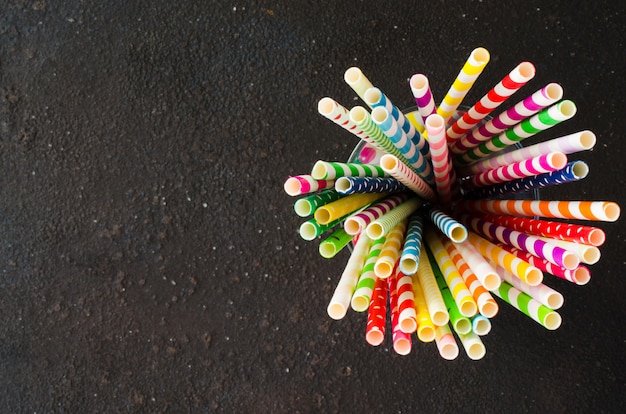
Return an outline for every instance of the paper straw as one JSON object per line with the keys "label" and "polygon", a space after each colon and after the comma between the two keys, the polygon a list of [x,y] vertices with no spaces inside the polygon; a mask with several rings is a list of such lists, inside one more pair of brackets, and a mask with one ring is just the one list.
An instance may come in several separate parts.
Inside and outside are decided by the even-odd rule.
{"label": "paper straw", "polygon": [[468,225],[473,231],[486,237],[494,241],[498,241],[526,251],[536,256],[547,260],[555,265],[564,267],[568,269],[575,269],[580,263],[579,258],[574,254],[563,248],[556,245],[556,241],[549,239],[544,239],[513,230],[507,227],[498,225],[483,219],[476,217],[472,217],[463,213],[460,217],[461,221]]}
{"label": "paper straw", "polygon": [[435,339],[438,350],[442,358],[449,360],[453,360],[457,357],[459,353],[459,349],[457,344],[447,323],[443,325],[437,326],[435,328]]}
{"label": "paper straw", "polygon": [[401,271],[397,271],[395,275],[397,284],[398,306],[398,324],[401,331],[409,334],[415,332],[417,328],[417,316],[415,308],[414,293],[412,283],[413,278],[409,275],[405,275]]}
{"label": "paper straw", "polygon": [[344,224],[344,228],[348,234],[355,235],[365,230],[368,224],[382,216],[406,200],[410,197],[410,193],[401,193],[392,195],[380,201],[374,203],[365,209],[346,218]]}
{"label": "paper straw", "polygon": [[495,269],[503,280],[507,282],[519,290],[529,295],[543,305],[554,310],[559,309],[563,304],[563,297],[561,293],[542,283],[534,286],[529,285],[499,266]]}
{"label": "paper straw", "polygon": [[[445,248],[442,242],[434,231],[428,231],[425,236],[427,244],[440,272],[449,290],[457,308],[461,315],[465,317],[470,317],[475,315],[478,310],[476,302]],[[439,273],[431,262],[435,276]],[[449,310],[451,318],[453,313]]]}
{"label": "paper straw", "polygon": [[443,117],[446,125],[479,76],[490,59],[489,51],[481,47],[473,50],[448,91],[439,105],[436,113]]}
{"label": "paper straw", "polygon": [[581,265],[575,269],[567,269],[553,264],[544,259],[541,259],[529,253],[511,246],[500,244],[499,246],[544,272],[549,273],[557,277],[579,285],[583,285],[589,282],[590,278],[590,273],[588,269],[582,265]]}
{"label": "paper straw", "polygon": [[597,227],[581,225],[556,221],[540,220],[531,218],[500,215],[486,215],[484,219],[499,225],[508,227],[514,230],[537,236],[547,237],[551,239],[569,241],[596,246],[600,246],[606,241],[606,236],[603,230]]}
{"label": "paper straw", "polygon": [[401,355],[406,355],[410,353],[412,346],[410,335],[402,331],[399,321],[399,303],[396,274],[393,274],[388,279],[388,285],[390,302],[392,334],[392,340],[394,351]]}
{"label": "paper straw", "polygon": [[515,126],[462,154],[454,160],[460,165],[465,165],[474,162],[498,152],[509,146],[513,145],[523,140],[573,117],[576,112],[576,106],[571,100],[564,100],[524,120]]}
{"label": "paper straw", "polygon": [[450,172],[452,165],[449,159],[448,148],[446,141],[444,119],[439,115],[435,114],[428,117],[425,122],[425,126],[429,137],[431,160],[433,165],[433,171],[435,183],[440,201],[445,209],[450,206],[452,198],[452,182]]}
{"label": "paper straw", "polygon": [[531,285],[536,285],[542,282],[543,276],[542,272],[538,269],[498,246],[484,239],[470,231],[468,235],[468,240],[476,249],[481,255],[495,263],[502,266],[509,271],[519,277],[527,283]]}
{"label": "paper straw", "polygon": [[467,230],[464,225],[460,223],[437,208],[429,208],[428,215],[429,219],[451,240],[456,243],[463,242],[467,237]]}
{"label": "paper straw", "polygon": [[599,261],[601,254],[599,248],[595,246],[573,242],[569,241],[557,240],[550,238],[542,237],[538,237],[543,241],[551,243],[561,248],[565,249],[578,257],[582,263],[590,265],[597,263]]}
{"label": "paper straw", "polygon": [[378,346],[384,341],[386,321],[387,297],[387,281],[382,279],[377,278],[375,283],[374,290],[369,308],[366,329],[366,341],[373,346]]}
{"label": "paper straw", "polygon": [[346,195],[360,193],[393,193],[406,191],[409,189],[397,180],[393,178],[379,177],[339,177],[335,183],[335,190],[342,195]]}
{"label": "paper straw", "polygon": [[368,309],[377,278],[374,271],[374,266],[384,244],[385,238],[380,238],[380,239],[372,241],[362,270],[353,295],[352,294],[351,305],[352,309],[357,312],[362,312]]}
{"label": "paper straw", "polygon": [[522,216],[534,216],[548,218],[569,219],[599,221],[614,222],[619,218],[620,212],[620,206],[613,202],[603,201],[555,201],[533,200],[466,200],[458,203],[458,206],[464,211],[472,213],[487,213]]}
{"label": "paper straw", "polygon": [[404,184],[422,198],[428,201],[434,201],[436,198],[436,194],[428,184],[424,180],[411,170],[395,156],[391,154],[386,154],[381,158],[380,165],[386,172]]}
{"label": "paper straw", "polygon": [[369,80],[363,73],[360,68],[356,67],[349,67],[344,74],[344,79],[347,84],[354,90],[361,99],[365,102],[364,96],[366,91],[373,86]]}
{"label": "paper straw", "polygon": [[299,199],[294,204],[294,209],[297,215],[301,217],[306,217],[313,214],[317,208],[336,200],[342,197],[342,194],[338,193],[335,189],[331,188],[319,192]]}
{"label": "paper straw", "polygon": [[341,222],[341,219],[338,219],[326,224],[320,224],[313,218],[303,223],[302,223],[299,229],[299,233],[302,238],[307,241],[311,241],[315,239],[320,236],[327,231],[333,228]]}
{"label": "paper straw", "polygon": [[466,334],[458,334],[459,338],[469,358],[473,360],[479,360],[483,358],[486,353],[486,349],[482,341],[478,335],[473,332],[470,332]]}
{"label": "paper straw", "polygon": [[[407,223],[407,219],[402,219],[390,229],[386,235],[386,238],[383,246],[374,266],[374,271],[377,277],[382,278],[389,278],[393,272],[396,263],[399,259]],[[383,237],[382,235],[377,238]]]}
{"label": "paper straw", "polygon": [[353,177],[383,177],[387,174],[379,166],[357,163],[349,163],[331,162],[319,160],[314,164],[311,175],[314,179],[323,180],[328,180],[335,179],[346,176]]}
{"label": "paper straw", "polygon": [[377,143],[365,132],[350,119],[348,109],[344,107],[333,99],[328,97],[323,97],[318,103],[318,112],[325,117],[348,131],[375,148],[379,148]]}
{"label": "paper straw", "polygon": [[374,87],[368,89],[365,94],[365,100],[372,109],[379,107],[384,107],[390,114],[404,132],[409,140],[415,144],[418,149],[424,156],[428,156],[428,143],[415,128],[406,118],[402,111],[401,112],[380,89]]}
{"label": "paper straw", "polygon": [[475,274],[481,285],[485,287],[488,290],[492,290],[497,289],[501,281],[495,270],[483,256],[480,251],[476,248],[474,244],[469,241],[453,245],[461,255],[464,260]]}
{"label": "paper straw", "polygon": [[379,106],[372,110],[371,116],[376,125],[380,127],[383,132],[400,152],[407,159],[410,164],[420,176],[430,183],[434,182],[432,169],[425,156],[420,152],[415,144],[409,139],[406,134],[397,122],[385,107]]}
{"label": "paper straw", "polygon": [[288,178],[284,184],[284,189],[287,194],[291,196],[295,196],[314,192],[325,189],[334,187],[334,180],[316,180],[311,177],[311,175],[300,175],[298,176],[293,176]]}
{"label": "paper straw", "polygon": [[487,318],[491,318],[495,316],[499,309],[497,303],[489,292],[481,282],[461,254],[459,250],[465,247],[470,250],[467,254],[480,264],[474,266],[480,270],[487,268],[491,273],[480,275],[483,279],[488,281],[489,286],[496,288],[498,287],[501,279],[489,263],[467,242],[457,244],[453,243],[448,239],[442,240],[445,248],[472,295],[478,307],[478,311]]}
{"label": "paper straw", "polygon": [[342,227],[334,232],[327,238],[320,243],[319,248],[319,252],[321,256],[328,259],[332,258],[348,244],[352,240],[353,236],[347,234]]}
{"label": "paper straw", "polygon": [[422,203],[417,197],[413,197],[404,202],[372,222],[366,227],[366,231],[370,238],[377,239],[384,236],[398,223],[410,216]]}
{"label": "paper straw", "polygon": [[[415,100],[420,115],[423,120],[427,119],[431,115],[437,113],[437,109],[429,84],[428,78],[423,74],[414,74],[410,79],[409,84]],[[423,132],[424,128],[419,132]]]}
{"label": "paper straw", "polygon": [[472,177],[468,180],[467,185],[473,188],[482,187],[497,184],[540,174],[559,170],[565,167],[567,163],[567,156],[559,152],[550,152],[552,153],[542,155],[491,170],[488,170]]}
{"label": "paper straw", "polygon": [[487,140],[493,136],[502,132],[531,116],[543,109],[555,103],[561,99],[563,95],[563,89],[558,83],[550,83],[515,105],[469,133],[452,145],[450,151],[456,154],[462,153],[478,145],[482,142]]}
{"label": "paper straw", "polygon": [[349,115],[351,120],[359,127],[375,142],[377,147],[383,151],[389,154],[395,155],[400,161],[403,164],[414,172],[416,172],[404,155],[396,148],[388,137],[383,133],[382,129],[375,124],[371,117],[371,114],[364,108],[360,106],[356,106],[350,110]]}
{"label": "paper straw", "polygon": [[523,178],[507,182],[479,188],[470,191],[465,194],[465,199],[479,199],[498,198],[511,193],[518,193],[527,192],[536,189],[578,181],[586,177],[589,171],[588,165],[582,161],[573,161],[566,164],[564,168],[556,171]]}
{"label": "paper straw", "polygon": [[336,320],[342,319],[345,315],[350,304],[351,298],[358,281],[359,276],[364,264],[365,258],[369,247],[370,239],[365,235],[361,235],[358,240],[353,250],[334,292],[327,309],[327,312],[330,317]]}
{"label": "paper straw", "polygon": [[508,98],[535,76],[535,68],[533,64],[529,62],[522,62],[517,66],[453,124],[446,131],[446,136],[449,144],[452,145],[458,140],[473,129],[482,120]]}
{"label": "paper straw", "polygon": [[405,274],[412,275],[416,273],[419,263],[419,256],[422,244],[423,222],[423,217],[419,214],[414,214],[410,216],[405,241],[400,260],[399,269]]}
{"label": "paper straw", "polygon": [[430,316],[425,298],[418,277],[416,276],[412,278],[414,298],[414,302],[416,310],[417,329],[416,330],[418,339],[423,342],[432,342],[435,338],[435,326]]}
{"label": "paper straw", "polygon": [[541,304],[530,296],[522,292],[507,282],[503,281],[499,288],[493,292],[495,294],[503,300],[517,309],[549,330],[556,330],[561,324],[562,320],[560,314]]}
{"label": "paper straw", "polygon": [[449,320],[449,315],[441,291],[440,291],[426,252],[422,249],[420,252],[420,265],[417,271],[417,275],[427,306],[431,321],[436,325],[439,326],[447,324]]}
{"label": "paper straw", "polygon": [[467,175],[476,174],[487,170],[496,168],[536,156],[552,152],[561,152],[567,155],[578,152],[592,149],[595,145],[596,141],[596,137],[593,132],[586,130],[546,141],[516,150],[495,155],[495,156],[483,159],[477,163],[464,167],[458,171],[460,175]]}
{"label": "paper straw", "polygon": [[492,325],[490,319],[481,314],[478,314],[472,318],[472,332],[480,336],[487,335],[491,330]]}
{"label": "paper straw", "polygon": [[314,218],[321,224],[325,224],[351,213],[379,199],[383,198],[388,194],[384,193],[366,193],[364,194],[354,194],[344,197],[320,207],[314,212]]}

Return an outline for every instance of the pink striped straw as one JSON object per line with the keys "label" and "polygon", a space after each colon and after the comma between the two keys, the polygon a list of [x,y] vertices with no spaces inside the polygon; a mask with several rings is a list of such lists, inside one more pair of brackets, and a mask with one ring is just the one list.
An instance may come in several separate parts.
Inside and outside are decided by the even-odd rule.
{"label": "pink striped straw", "polygon": [[451,152],[458,154],[462,153],[476,146],[494,136],[517,124],[524,119],[533,115],[561,99],[563,95],[563,89],[558,83],[550,83],[544,87],[491,120],[475,129],[453,144],[450,148]]}
{"label": "pink striped straw", "polygon": [[434,177],[439,199],[445,210],[450,206],[452,199],[452,188],[451,171],[453,171],[452,163],[450,161],[445,135],[445,124],[442,116],[434,114],[426,118],[425,125],[429,137],[430,151]]}
{"label": "pink striped straw", "polygon": [[344,222],[344,229],[348,235],[355,235],[365,230],[368,224],[382,216],[408,199],[410,195],[409,193],[401,193],[390,196],[381,201],[376,203],[364,210],[349,216]]}
{"label": "pink striped straw", "polygon": [[486,116],[495,109],[509,97],[523,86],[535,76],[535,68],[533,64],[529,62],[522,62],[516,67],[484,96],[460,118],[447,129],[446,135],[449,145],[451,145],[466,134]]}
{"label": "pink striped straw", "polygon": [[333,188],[334,186],[335,180],[316,180],[309,174],[303,175],[289,177],[284,184],[284,189],[287,194],[291,196],[295,196],[315,192],[327,188]]}
{"label": "pink striped straw", "polygon": [[553,152],[542,155],[491,170],[486,171],[472,177],[467,181],[468,187],[475,188],[489,186],[539,174],[560,170],[567,164],[567,156],[559,152]]}
{"label": "pink striped straw", "polygon": [[417,106],[421,117],[425,120],[429,116],[436,113],[437,109],[429,84],[428,78],[422,74],[414,74],[411,78],[409,83]]}

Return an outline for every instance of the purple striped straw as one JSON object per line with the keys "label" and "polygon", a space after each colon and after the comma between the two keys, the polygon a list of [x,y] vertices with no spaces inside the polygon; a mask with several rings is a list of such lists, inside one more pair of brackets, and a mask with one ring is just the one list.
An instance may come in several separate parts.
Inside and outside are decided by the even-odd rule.
{"label": "purple striped straw", "polygon": [[414,74],[410,80],[410,86],[417,106],[421,116],[424,120],[429,116],[436,113],[437,109],[429,84],[428,78],[422,74]]}

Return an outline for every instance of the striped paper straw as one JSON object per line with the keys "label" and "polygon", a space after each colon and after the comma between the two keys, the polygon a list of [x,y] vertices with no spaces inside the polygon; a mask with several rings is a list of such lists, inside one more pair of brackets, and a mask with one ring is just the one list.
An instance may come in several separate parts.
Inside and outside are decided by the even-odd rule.
{"label": "striped paper straw", "polygon": [[[497,303],[486,288],[482,284],[472,269],[465,260],[459,251],[463,246],[468,246],[472,249],[472,253],[477,259],[485,263],[485,265],[491,267],[482,256],[478,253],[473,248],[468,242],[457,244],[452,243],[448,238],[442,241],[445,248],[472,295],[478,307],[478,311],[487,318],[491,318],[495,316],[499,309]],[[499,286],[500,278],[494,270],[492,270],[491,278],[495,278],[498,284],[491,284],[495,287]]]}
{"label": "striped paper straw", "polygon": [[461,315],[465,317],[470,317],[475,315],[478,311],[477,304],[454,263],[450,257],[442,242],[436,233],[429,231],[426,235],[426,240],[431,253],[437,264],[448,287]]}
{"label": "striped paper straw", "polygon": [[539,237],[540,240],[549,242],[561,248],[565,249],[578,257],[582,263],[590,265],[597,263],[599,261],[601,254],[599,248],[595,246],[573,242],[569,241],[557,240],[551,238],[543,237]]}
{"label": "striped paper straw", "polygon": [[406,200],[410,197],[410,193],[401,193],[399,194],[395,194],[373,204],[367,208],[346,218],[344,224],[344,228],[348,234],[355,235],[365,230],[368,224],[382,216]]}
{"label": "striped paper straw", "polygon": [[366,193],[362,194],[353,194],[339,199],[319,207],[314,213],[314,218],[321,224],[325,224],[342,217],[359,209],[379,199],[383,198],[388,194],[384,193]]}
{"label": "striped paper straw", "polygon": [[398,304],[398,324],[401,331],[409,334],[415,332],[417,327],[417,317],[415,307],[414,294],[412,284],[413,279],[410,275],[406,275],[399,271],[395,275],[397,284]]}
{"label": "striped paper straw", "polygon": [[294,196],[311,193],[321,190],[334,187],[335,180],[317,180],[312,178],[310,174],[305,175],[291,176],[284,182],[284,189],[287,194],[291,196]]}
{"label": "striped paper straw", "polygon": [[426,130],[429,137],[431,159],[433,166],[433,170],[435,183],[440,201],[445,209],[450,206],[452,198],[452,179],[450,171],[453,168],[449,158],[448,147],[446,142],[444,118],[439,115],[435,114],[428,117],[425,122]]}
{"label": "striped paper straw", "polygon": [[318,103],[318,112],[325,117],[348,131],[375,148],[379,148],[377,143],[365,132],[350,119],[348,109],[329,97],[323,97]]}
{"label": "striped paper straw", "polygon": [[447,323],[443,325],[437,326],[435,328],[435,339],[438,350],[442,358],[449,360],[453,360],[457,357],[459,353],[459,349],[457,344]]}
{"label": "striped paper straw", "polygon": [[487,335],[491,330],[492,325],[490,319],[481,314],[478,314],[472,318],[472,332],[480,336]]}
{"label": "striped paper straw", "polygon": [[494,241],[498,241],[526,251],[536,256],[547,260],[555,265],[564,267],[568,269],[574,269],[581,263],[576,254],[571,253],[567,250],[556,245],[552,239],[548,242],[536,236],[529,235],[488,221],[477,217],[472,217],[463,213],[460,217],[461,221],[468,225],[474,231]]}
{"label": "striped paper straw", "polygon": [[403,249],[400,260],[399,268],[404,274],[412,275],[416,273],[419,263],[419,256],[422,244],[423,222],[423,217],[419,214],[412,214],[410,217]]}
{"label": "striped paper straw", "polygon": [[515,126],[464,153],[459,156],[456,160],[459,165],[465,165],[474,162],[498,152],[509,146],[513,145],[523,140],[573,117],[576,112],[576,106],[571,100],[564,100],[524,120]]}
{"label": "striped paper straw", "polygon": [[500,244],[499,246],[542,271],[549,273],[557,277],[579,285],[583,285],[589,282],[590,278],[590,273],[588,269],[582,265],[575,269],[566,269],[553,264],[544,259],[541,259],[529,253],[511,246]]}
{"label": "striped paper straw", "polygon": [[435,326],[432,320],[431,320],[426,301],[418,278],[417,276],[412,278],[414,298],[414,302],[416,310],[417,328],[416,330],[418,339],[423,342],[432,342],[435,337]]}
{"label": "striped paper straw", "polygon": [[344,176],[357,177],[384,177],[386,174],[382,168],[376,165],[372,165],[357,163],[349,163],[331,162],[319,160],[314,165],[312,169],[311,175],[314,179],[321,180],[329,180]]}
{"label": "striped paper straw", "polygon": [[380,89],[374,87],[367,90],[365,94],[365,100],[372,109],[379,107],[385,107],[404,132],[409,140],[415,144],[418,149],[424,156],[428,156],[428,143],[408,120],[405,116],[403,112],[398,109],[391,101]]}
{"label": "striped paper straw", "polygon": [[373,346],[378,346],[384,341],[386,321],[387,301],[387,281],[382,279],[377,278],[375,284],[370,307],[369,305],[365,338],[368,343]]}
{"label": "striped paper straw", "polygon": [[559,170],[565,167],[567,163],[567,156],[559,152],[550,152],[552,153],[542,155],[491,170],[483,172],[471,177],[467,183],[471,188],[484,187],[535,175]]}
{"label": "striped paper straw", "polygon": [[553,310],[541,304],[530,296],[522,292],[507,282],[503,282],[499,288],[493,292],[497,296],[546,328],[550,330],[556,330],[561,324],[562,320],[560,315]]}
{"label": "striped paper straw", "polygon": [[330,317],[336,320],[342,319],[345,315],[350,305],[351,298],[358,281],[359,276],[364,264],[367,253],[369,248],[370,240],[366,235],[360,235],[337,285],[333,295],[327,308],[327,312]]}
{"label": "striped paper straw", "polygon": [[435,201],[436,195],[432,188],[420,177],[416,173],[411,170],[395,156],[391,154],[386,154],[381,158],[380,165],[385,171],[393,177],[404,184],[422,198],[428,201]]}
{"label": "striped paper straw", "polygon": [[456,244],[454,246],[461,255],[463,259],[468,265],[479,281],[482,286],[489,290],[497,289],[501,281],[495,270],[476,247],[471,242],[466,240],[465,242]]}
{"label": "striped paper straw", "polygon": [[482,256],[503,267],[520,278],[530,285],[536,285],[542,282],[543,276],[542,272],[537,268],[522,260],[498,246],[484,239],[472,232],[469,232],[468,237],[469,241]]}
{"label": "striped paper straw", "polygon": [[563,295],[550,287],[542,283],[534,286],[529,285],[499,266],[495,269],[503,280],[507,282],[519,290],[529,295],[543,305],[554,310],[559,309],[563,304]]}
{"label": "striped paper straw", "polygon": [[451,240],[456,243],[462,243],[467,237],[467,230],[465,226],[446,214],[442,211],[436,208],[430,208],[428,212],[429,219]]}
{"label": "striped paper straw", "polygon": [[388,279],[389,298],[391,313],[392,339],[393,347],[395,352],[401,355],[406,355],[410,353],[412,345],[410,334],[403,332],[400,326],[399,317],[399,303],[396,274],[393,274]]}
{"label": "striped paper straw", "polygon": [[514,230],[537,236],[547,237],[552,239],[569,241],[596,246],[601,246],[607,238],[603,230],[597,227],[574,224],[556,221],[540,220],[531,218],[500,215],[486,215],[484,219],[499,225],[508,227]]}
{"label": "striped paper straw", "polygon": [[393,272],[396,263],[399,259],[407,223],[408,219],[402,219],[388,232],[383,246],[374,266],[374,271],[377,277],[382,278],[387,278],[391,276]]}
{"label": "striped paper straw", "polygon": [[521,161],[533,157],[551,152],[561,152],[567,155],[593,148],[596,142],[596,137],[594,133],[590,131],[581,131],[572,134],[549,140],[530,146],[507,152],[483,159],[476,163],[459,169],[459,175],[467,176]]}
{"label": "striped paper straw", "polygon": [[588,165],[582,161],[573,161],[566,164],[564,168],[556,171],[518,179],[511,181],[471,190],[465,194],[465,199],[479,199],[498,198],[511,193],[520,193],[557,185],[578,181],[586,177],[589,171]]}
{"label": "striped paper straw", "polygon": [[449,315],[442,295],[437,284],[434,274],[425,249],[421,249],[420,254],[420,265],[417,271],[417,275],[427,306],[431,321],[436,325],[439,326],[447,324],[449,320]]}
{"label": "striped paper straw", "polygon": [[378,148],[387,153],[394,155],[405,165],[414,172],[416,172],[404,155],[395,147],[391,141],[383,132],[381,128],[377,126],[371,118],[371,114],[364,108],[360,106],[356,106],[350,110],[349,115],[351,120],[367,134],[376,144]]}
{"label": "striped paper straw", "polygon": [[437,109],[437,113],[444,118],[445,124],[448,124],[448,122],[483,70],[490,59],[489,51],[481,47],[473,50],[448,91],[439,105]]}
{"label": "striped paper straw", "polygon": [[315,239],[320,236],[327,231],[333,228],[341,222],[341,219],[338,219],[326,224],[320,224],[313,218],[303,223],[302,223],[299,229],[299,233],[302,238],[307,241],[311,241]]}
{"label": "striped paper straw", "polygon": [[390,114],[386,108],[379,106],[372,110],[371,116],[375,123],[380,127],[383,132],[406,158],[410,164],[420,176],[430,183],[434,182],[432,169],[425,156],[420,152],[415,144],[410,140],[394,118]]}
{"label": "striped paper straw", "polygon": [[386,235],[398,223],[407,218],[423,203],[416,196],[399,205],[379,218],[370,223],[366,228],[366,231],[370,238],[377,239]]}
{"label": "striped paper straw", "polygon": [[368,309],[377,278],[374,271],[374,265],[379,255],[385,240],[385,238],[380,238],[380,239],[372,241],[362,270],[353,295],[352,294],[351,305],[352,309],[357,312],[362,312]]}
{"label": "striped paper straw", "polygon": [[428,78],[423,74],[414,74],[410,79],[409,84],[415,100],[419,112],[423,120],[427,119],[430,115],[438,113],[435,103],[429,84]]}
{"label": "striped paper straw", "polygon": [[614,202],[602,201],[555,201],[533,200],[467,200],[459,202],[458,206],[464,211],[472,213],[486,213],[521,216],[534,216],[548,218],[569,219],[599,221],[614,222],[619,218],[620,212],[620,208],[618,204]]}
{"label": "striped paper straw", "polygon": [[365,93],[368,89],[373,87],[372,83],[369,80],[363,73],[360,68],[356,67],[349,67],[344,74],[344,79],[347,84],[354,90],[361,99],[365,102]]}
{"label": "striped paper straw", "polygon": [[484,124],[475,129],[453,144],[450,149],[453,153],[457,154],[462,153],[478,145],[482,142],[487,140],[493,136],[502,132],[531,116],[543,109],[555,103],[561,99],[563,95],[563,89],[558,83],[550,83],[530,96],[515,105]]}
{"label": "striped paper straw", "polygon": [[359,193],[394,193],[406,191],[408,190],[406,186],[394,178],[386,177],[339,177],[335,183],[335,189],[339,194],[344,195]]}
{"label": "striped paper straw", "polygon": [[331,188],[319,192],[299,199],[294,204],[294,209],[297,215],[301,217],[306,217],[314,213],[317,208],[336,200],[342,197],[342,194],[338,193],[336,190]]}
{"label": "striped paper straw", "polygon": [[522,62],[517,66],[453,124],[446,130],[446,136],[449,144],[452,145],[458,140],[474,128],[482,120],[508,98],[535,76],[535,68],[533,64],[529,62]]}
{"label": "striped paper straw", "polygon": [[483,358],[486,353],[486,349],[482,341],[478,335],[473,332],[470,332],[466,334],[460,334],[458,335],[464,349],[469,358],[473,360],[479,360]]}
{"label": "striped paper straw", "polygon": [[353,240],[353,236],[347,234],[342,227],[334,232],[328,237],[319,244],[319,252],[321,256],[328,259],[332,258],[348,244]]}

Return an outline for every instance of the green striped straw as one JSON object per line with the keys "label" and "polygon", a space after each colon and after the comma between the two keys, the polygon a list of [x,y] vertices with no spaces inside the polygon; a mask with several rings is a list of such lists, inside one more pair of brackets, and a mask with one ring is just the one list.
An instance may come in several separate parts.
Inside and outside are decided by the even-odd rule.
{"label": "green striped straw", "polygon": [[320,243],[319,248],[319,252],[321,256],[328,259],[332,258],[348,244],[353,239],[353,235],[348,235],[342,227],[341,227]]}
{"label": "green striped straw", "polygon": [[322,191],[297,200],[294,204],[294,209],[297,215],[301,217],[306,217],[313,214],[317,208],[336,200],[342,197],[343,195],[339,193],[333,188]]}
{"label": "green striped straw", "polygon": [[377,277],[374,271],[374,267],[383,245],[385,241],[385,236],[372,242],[363,268],[353,295],[351,302],[351,306],[354,311],[361,312],[368,310],[370,303],[371,297]]}
{"label": "green striped straw", "polygon": [[486,141],[462,154],[456,160],[457,165],[467,165],[500,151],[507,147],[523,140],[573,117],[576,112],[576,106],[571,100],[564,100],[541,111],[535,115],[524,120],[488,141]]}
{"label": "green striped straw", "polygon": [[305,240],[310,241],[320,236],[327,231],[331,229],[341,222],[345,219],[343,217],[326,224],[320,224],[313,218],[301,224],[299,231],[300,236]]}
{"label": "green striped straw", "polygon": [[366,228],[366,232],[371,239],[377,239],[384,236],[398,223],[409,216],[422,205],[422,200],[416,197],[413,197],[394,208],[369,224]]}
{"label": "green striped straw", "polygon": [[380,166],[371,164],[351,163],[334,162],[319,160],[314,165],[311,172],[311,176],[315,179],[322,180],[327,180],[334,179],[345,176],[356,177],[384,177],[388,176]]}
{"label": "green striped straw", "polygon": [[503,300],[522,312],[524,314],[537,322],[549,330],[556,330],[561,324],[561,316],[553,310],[541,304],[530,296],[522,292],[514,287],[506,281],[502,281],[500,287],[492,292]]}

